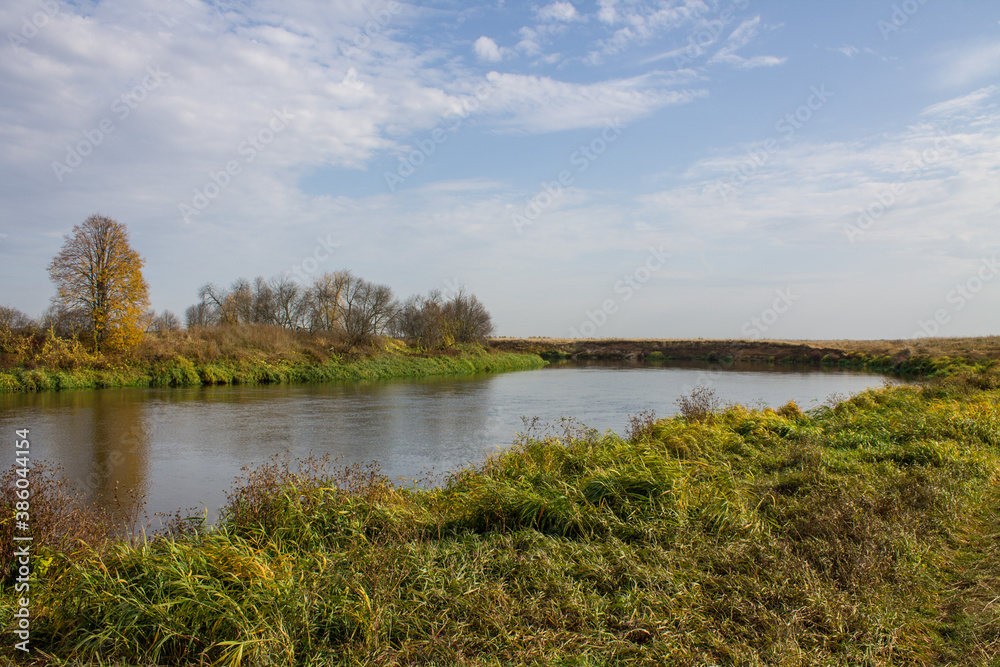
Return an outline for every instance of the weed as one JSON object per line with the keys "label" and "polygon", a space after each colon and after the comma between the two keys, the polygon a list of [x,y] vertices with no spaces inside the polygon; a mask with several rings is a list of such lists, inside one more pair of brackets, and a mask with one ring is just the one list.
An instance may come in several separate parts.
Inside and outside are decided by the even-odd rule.
{"label": "weed", "polygon": [[712,387],[698,386],[693,389],[690,395],[681,397],[677,399],[680,414],[687,419],[693,421],[709,421],[714,413],[720,409],[721,401]]}

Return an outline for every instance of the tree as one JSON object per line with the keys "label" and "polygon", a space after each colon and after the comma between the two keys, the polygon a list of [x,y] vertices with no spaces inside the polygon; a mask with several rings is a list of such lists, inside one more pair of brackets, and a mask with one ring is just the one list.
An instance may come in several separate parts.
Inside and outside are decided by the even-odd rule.
{"label": "tree", "polygon": [[88,319],[81,310],[66,308],[56,304],[49,306],[43,314],[40,324],[43,330],[52,330],[56,336],[67,338],[79,336],[89,331]]}
{"label": "tree", "polygon": [[32,330],[38,328],[38,323],[32,318],[18,309],[12,307],[0,306],[0,329],[6,329],[15,332],[23,332]]}
{"label": "tree", "polygon": [[443,313],[455,342],[461,343],[484,342],[495,330],[491,316],[484,306],[475,295],[466,294],[463,288],[444,306]]}
{"label": "tree", "polygon": [[393,331],[399,336],[411,340],[428,349],[449,347],[456,343],[483,343],[494,331],[492,319],[485,307],[474,295],[465,293],[464,288],[445,303],[439,290],[431,291],[426,298],[419,295],[410,298],[400,307],[393,323]]}
{"label": "tree", "polygon": [[59,309],[81,313],[98,350],[111,349],[129,349],[139,341],[146,327],[145,314],[149,306],[148,286],[142,275],[142,268],[145,262],[130,245],[128,231],[124,225],[109,218],[94,214],[81,224],[73,227],[72,234],[66,236],[62,249],[48,267],[49,275],[58,288],[54,303]]}
{"label": "tree", "polygon": [[418,295],[412,296],[403,303],[394,321],[394,333],[399,337],[414,341],[426,349],[435,349],[450,346],[454,340],[447,340],[447,333],[442,308],[442,300],[440,291],[433,290],[425,297]]}
{"label": "tree", "polygon": [[353,347],[385,332],[392,320],[397,307],[390,287],[369,282],[354,276],[346,286],[342,299],[343,324],[348,346]]}
{"label": "tree", "polygon": [[305,316],[308,306],[308,300],[305,290],[300,289],[299,285],[286,276],[273,276],[269,282],[274,300],[276,322],[281,326],[293,330],[300,327]]}
{"label": "tree", "polygon": [[159,316],[154,315],[149,326],[149,330],[156,333],[162,333],[178,331],[180,328],[180,320],[171,310],[164,310]]}
{"label": "tree", "polygon": [[185,312],[186,326],[189,328],[209,326],[212,322],[212,315],[210,307],[203,301],[186,308]]}
{"label": "tree", "polygon": [[338,271],[333,273],[325,273],[315,278],[307,296],[308,302],[308,314],[311,331],[337,331],[344,328],[343,298],[346,290],[357,279],[348,271]]}

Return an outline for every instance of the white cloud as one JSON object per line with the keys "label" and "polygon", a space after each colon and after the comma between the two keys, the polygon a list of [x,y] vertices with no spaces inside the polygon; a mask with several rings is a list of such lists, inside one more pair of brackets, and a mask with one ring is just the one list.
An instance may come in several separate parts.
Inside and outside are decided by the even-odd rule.
{"label": "white cloud", "polygon": [[586,127],[600,127],[615,117],[626,123],[666,106],[687,103],[704,94],[704,91],[672,90],[664,87],[676,80],[664,75],[651,75],[586,84],[569,83],[545,77],[505,73],[491,73],[489,80],[497,87],[485,106],[486,111],[499,117],[504,124],[517,131],[543,132]]}
{"label": "white cloud", "polygon": [[620,17],[616,8],[617,0],[599,0],[598,20],[606,24],[611,25],[619,21]]}
{"label": "white cloud", "polygon": [[574,5],[569,2],[561,1],[557,1],[543,7],[537,11],[538,18],[543,21],[556,21],[569,22],[581,20],[582,17],[579,15]]}
{"label": "white cloud", "polygon": [[[1000,168],[1000,110],[982,107],[980,114],[959,124],[954,119],[917,125],[898,133],[849,142],[797,143],[769,153],[763,163],[750,157],[755,147],[742,147],[692,164],[687,174],[688,182],[640,198],[650,218],[669,217],[673,225],[710,244],[713,238],[744,238],[779,244],[829,244],[831,248],[857,249],[865,244],[881,244],[935,254],[955,239],[959,242],[957,253],[978,253],[982,247],[996,246],[993,226],[1000,203],[995,175]],[[850,242],[846,225],[858,226],[861,212],[870,209],[877,213],[854,245]],[[732,191],[724,185],[739,183]],[[721,197],[720,184],[729,197]]]}
{"label": "white cloud", "polygon": [[870,47],[858,47],[846,44],[836,48],[829,48],[828,50],[840,53],[853,60],[856,55],[860,53],[878,57],[887,62],[891,59],[881,55]]}
{"label": "white cloud", "polygon": [[749,69],[758,67],[782,65],[788,58],[772,56],[756,56],[749,58],[745,58],[736,54],[736,51],[747,45],[759,34],[761,21],[759,15],[742,23],[730,34],[725,45],[710,58],[708,62],[713,63],[719,62],[729,64],[741,69]]}
{"label": "white cloud", "polygon": [[939,63],[938,70],[938,80],[941,85],[947,87],[963,87],[975,84],[985,79],[1000,77],[1000,41],[974,43],[943,54],[937,57]]}
{"label": "white cloud", "polygon": [[616,0],[602,0],[598,14],[599,21],[608,25],[623,24],[608,38],[600,40],[589,55],[588,62],[592,64],[601,64],[603,57],[620,53],[636,44],[643,44],[665,32],[688,24],[695,25],[698,20],[709,14],[710,10],[709,6],[701,0],[683,0],[678,3],[632,2],[620,6]]}
{"label": "white cloud", "polygon": [[541,39],[538,31],[530,27],[526,26],[521,28],[519,32],[521,39],[517,45],[518,50],[529,56],[535,56],[542,53]]}
{"label": "white cloud", "polygon": [[495,41],[490,38],[485,36],[480,36],[474,44],[474,52],[480,60],[491,62],[499,62],[504,58],[500,48]]}
{"label": "white cloud", "polygon": [[943,116],[956,116],[965,115],[969,113],[982,111],[983,105],[982,103],[1000,93],[1000,85],[987,86],[966,95],[929,106],[922,111],[922,115]]}

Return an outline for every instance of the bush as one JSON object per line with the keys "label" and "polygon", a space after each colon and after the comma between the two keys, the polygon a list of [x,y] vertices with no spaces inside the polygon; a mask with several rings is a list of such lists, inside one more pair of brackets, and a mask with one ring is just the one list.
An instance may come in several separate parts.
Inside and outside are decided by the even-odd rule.
{"label": "bush", "polygon": [[678,398],[676,402],[682,416],[691,421],[710,421],[713,414],[721,408],[721,402],[714,389],[698,385],[689,395]]}

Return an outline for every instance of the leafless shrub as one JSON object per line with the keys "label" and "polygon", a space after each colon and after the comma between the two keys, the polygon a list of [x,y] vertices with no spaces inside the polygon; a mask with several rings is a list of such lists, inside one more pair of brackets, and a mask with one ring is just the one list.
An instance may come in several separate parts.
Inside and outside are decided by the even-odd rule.
{"label": "leafless shrub", "polygon": [[[28,473],[30,482],[29,519],[26,523],[30,530],[33,548],[45,547],[65,553],[76,551],[82,547],[99,548],[109,539],[131,536],[144,506],[141,495],[131,492],[120,492],[116,487],[113,503],[86,503],[82,493],[65,474],[61,466],[51,467],[43,461],[33,461]],[[0,486],[0,511],[3,517],[0,521],[0,561],[4,564],[3,577],[10,576],[15,561],[12,556],[16,526],[15,515],[16,503],[20,501],[16,494],[17,467],[12,467],[4,477]]]}
{"label": "leafless shrub", "polygon": [[627,439],[632,442],[638,442],[644,439],[651,437],[656,421],[655,410],[644,410],[628,417],[628,423],[625,434]]}
{"label": "leafless shrub", "polygon": [[688,420],[701,422],[710,421],[713,414],[721,408],[722,404],[713,388],[699,385],[693,389],[690,395],[678,398],[676,402],[679,408],[680,414]]}

